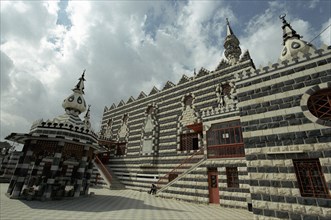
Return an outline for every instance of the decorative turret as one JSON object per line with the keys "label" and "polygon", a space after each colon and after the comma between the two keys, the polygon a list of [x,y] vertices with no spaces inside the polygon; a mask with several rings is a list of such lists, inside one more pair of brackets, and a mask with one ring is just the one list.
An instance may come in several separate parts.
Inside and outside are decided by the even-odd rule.
{"label": "decorative turret", "polygon": [[79,79],[79,81],[73,90],[74,93],[72,94],[67,98],[63,101],[62,106],[66,111],[66,113],[76,115],[76,116],[85,111],[86,109],[86,103],[83,96],[84,92],[84,84],[85,78],[84,80],[85,71],[85,69],[82,75]]}
{"label": "decorative turret", "polygon": [[282,19],[283,25],[282,27],[283,31],[283,44],[284,46],[281,53],[280,60],[285,60],[297,57],[298,53],[301,52],[304,54],[308,52],[310,50],[314,51],[315,49],[313,46],[305,41],[301,40],[302,36],[299,35],[291,26],[285,19],[286,14],[279,16],[279,18]]}
{"label": "decorative turret", "polygon": [[91,128],[90,117],[90,106],[92,105],[88,105],[88,108],[86,113],[84,117],[84,122],[86,129],[90,129]]}
{"label": "decorative turret", "polygon": [[241,49],[239,46],[240,43],[236,36],[234,35],[229,23],[228,19],[226,19],[227,21],[227,35],[225,39],[224,45],[225,51],[225,56],[228,60],[231,65],[233,65],[238,62],[239,58],[241,54]]}

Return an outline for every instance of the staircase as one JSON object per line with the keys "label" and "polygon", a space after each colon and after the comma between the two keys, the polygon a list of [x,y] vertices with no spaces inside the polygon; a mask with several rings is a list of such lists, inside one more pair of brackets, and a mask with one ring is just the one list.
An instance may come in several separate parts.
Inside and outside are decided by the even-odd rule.
{"label": "staircase", "polygon": [[125,187],[117,178],[108,166],[105,166],[98,157],[99,156],[96,156],[93,162],[95,166],[98,170],[103,179],[104,179],[108,189],[125,189]]}
{"label": "staircase", "polygon": [[[158,188],[157,193],[160,193],[165,190],[179,180],[196,168],[202,164],[207,158],[203,153],[203,149],[201,149],[195,153],[188,158],[182,161],[179,166],[178,166],[168,173],[159,179],[160,180],[156,183]],[[183,172],[183,170],[187,164],[191,163],[195,160],[199,160],[197,162]],[[171,176],[175,177],[169,181],[169,177],[173,177]]]}

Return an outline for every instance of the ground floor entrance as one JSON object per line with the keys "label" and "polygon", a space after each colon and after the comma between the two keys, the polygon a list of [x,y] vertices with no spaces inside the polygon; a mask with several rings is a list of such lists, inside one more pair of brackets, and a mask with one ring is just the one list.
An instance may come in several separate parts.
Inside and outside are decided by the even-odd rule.
{"label": "ground floor entrance", "polygon": [[208,178],[209,196],[209,203],[215,204],[219,204],[219,199],[220,201],[219,194],[218,179],[218,175],[217,168],[208,168]]}

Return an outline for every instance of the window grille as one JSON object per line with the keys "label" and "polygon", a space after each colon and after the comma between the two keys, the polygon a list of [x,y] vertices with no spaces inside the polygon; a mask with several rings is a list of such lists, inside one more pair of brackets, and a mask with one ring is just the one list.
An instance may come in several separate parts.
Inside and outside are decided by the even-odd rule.
{"label": "window grille", "polygon": [[178,174],[174,173],[170,173],[168,177],[168,182],[170,182],[178,177]]}
{"label": "window grille", "polygon": [[107,124],[109,127],[112,126],[112,119],[109,119],[107,123]]}
{"label": "window grille", "polygon": [[180,146],[181,146],[180,150],[183,151],[197,150],[199,149],[198,138],[198,133],[190,133],[188,134],[181,134],[181,139]]}
{"label": "window grille", "polygon": [[231,89],[232,89],[230,85],[229,84],[225,84],[221,86],[222,90],[222,95],[227,95],[228,97],[231,93]]}
{"label": "window grille", "polygon": [[123,117],[123,123],[127,123],[128,119],[128,115],[126,114],[124,114]]}
{"label": "window grille", "polygon": [[239,157],[245,157],[244,149],[244,145],[243,141],[242,132],[239,119],[234,121],[226,122],[212,125],[207,134],[208,158],[218,158]]}
{"label": "window grille", "polygon": [[81,145],[74,144],[70,143],[65,143],[65,145],[62,151],[62,156],[66,159],[74,159],[79,160],[83,155],[83,151],[84,147]]}
{"label": "window grille", "polygon": [[116,154],[117,156],[124,155],[125,155],[126,146],[125,142],[124,144],[119,144],[117,145]]}
{"label": "window grille", "polygon": [[315,116],[323,120],[327,120],[331,121],[331,89],[322,89],[311,96],[308,100],[308,101],[307,105],[310,112]]}
{"label": "window grille", "polygon": [[318,159],[296,159],[298,160],[293,160],[294,167],[296,174],[297,179],[301,194],[304,197],[317,197],[328,198],[330,197],[328,191],[325,180],[323,174],[321,170],[321,167]]}
{"label": "window grille", "polygon": [[227,184],[228,187],[231,188],[239,188],[239,184],[238,171],[237,167],[226,167]]}
{"label": "window grille", "polygon": [[189,95],[184,98],[184,102],[185,106],[189,106],[192,105],[193,101],[193,97],[190,95]]}
{"label": "window grille", "polygon": [[47,156],[53,156],[54,152],[55,152],[57,147],[58,147],[58,142],[54,141],[38,140],[36,145],[31,145],[33,146],[32,148],[34,152],[35,155],[43,155],[44,157]]}
{"label": "window grille", "polygon": [[151,115],[153,112],[153,106],[149,106],[146,111],[146,114]]}

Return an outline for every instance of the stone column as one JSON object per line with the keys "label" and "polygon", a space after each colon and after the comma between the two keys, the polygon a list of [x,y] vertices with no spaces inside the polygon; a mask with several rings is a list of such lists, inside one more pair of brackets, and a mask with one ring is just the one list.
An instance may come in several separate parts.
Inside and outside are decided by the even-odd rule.
{"label": "stone column", "polygon": [[23,187],[28,171],[30,163],[30,158],[33,154],[33,153],[30,149],[30,140],[26,141],[25,145],[24,145],[22,154],[20,157],[16,167],[9,186],[7,192],[9,195],[10,193],[10,198],[17,198],[21,195],[21,191]]}
{"label": "stone column", "polygon": [[77,171],[76,183],[74,188],[75,192],[74,193],[74,197],[79,197],[80,195],[81,188],[83,185],[83,179],[85,178],[84,175],[87,164],[87,153],[89,149],[89,147],[87,144],[83,149],[83,155],[80,161],[78,170]]}
{"label": "stone column", "polygon": [[88,164],[85,179],[86,177],[86,184],[84,192],[85,195],[89,194],[88,193],[91,180],[92,173],[93,169],[93,163],[92,161],[93,159],[89,157],[89,160],[87,162]]}
{"label": "stone column", "polygon": [[50,178],[47,179],[47,184],[46,189],[43,195],[43,197],[47,200],[51,199],[51,195],[54,184],[55,184],[56,176],[58,170],[62,155],[62,151],[64,144],[64,142],[60,141],[57,145],[53,159],[51,167],[51,174]]}

